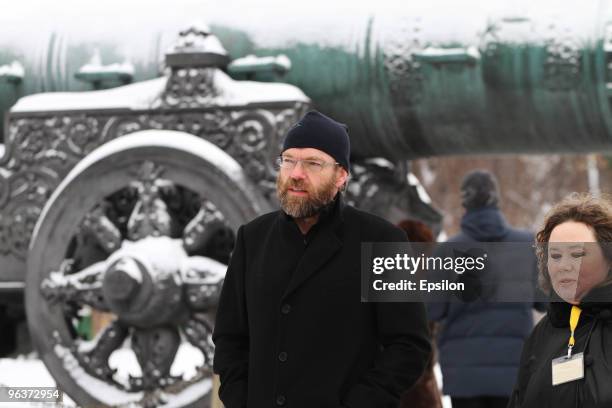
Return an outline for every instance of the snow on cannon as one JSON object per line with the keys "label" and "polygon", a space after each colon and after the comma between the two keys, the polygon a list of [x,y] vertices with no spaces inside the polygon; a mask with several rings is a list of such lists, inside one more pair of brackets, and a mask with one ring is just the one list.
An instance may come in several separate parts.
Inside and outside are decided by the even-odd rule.
{"label": "snow on cannon", "polygon": [[[180,33],[179,39],[167,55],[165,76],[111,89],[86,92],[36,94],[19,99],[8,117],[5,154],[0,163],[0,260],[3,281],[24,288],[28,325],[33,345],[60,387],[81,406],[207,407],[212,405],[213,315],[238,226],[275,207],[275,164],[285,132],[310,108],[310,99],[295,85],[234,80],[224,72],[230,59],[218,39],[205,27],[193,27]],[[348,199],[390,218],[406,218],[411,214],[436,222],[438,214],[420,199],[416,182],[409,183],[405,166],[393,167],[384,159],[368,158],[356,161]],[[93,330],[83,329],[93,319]]]}

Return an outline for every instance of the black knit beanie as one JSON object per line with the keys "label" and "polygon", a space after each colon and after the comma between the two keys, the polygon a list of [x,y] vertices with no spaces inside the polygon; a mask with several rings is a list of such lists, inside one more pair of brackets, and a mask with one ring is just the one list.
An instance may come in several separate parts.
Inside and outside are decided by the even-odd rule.
{"label": "black knit beanie", "polygon": [[497,207],[499,199],[499,190],[497,181],[494,175],[488,171],[479,169],[469,172],[464,178],[461,185],[461,193],[462,205],[467,209],[472,209],[490,206]]}
{"label": "black knit beanie", "polygon": [[328,154],[332,157],[343,167],[350,173],[350,143],[348,133],[348,127],[344,124],[337,122],[317,111],[310,111],[303,116],[299,121],[290,128],[285,138],[281,153],[290,148],[314,148],[322,151]]}

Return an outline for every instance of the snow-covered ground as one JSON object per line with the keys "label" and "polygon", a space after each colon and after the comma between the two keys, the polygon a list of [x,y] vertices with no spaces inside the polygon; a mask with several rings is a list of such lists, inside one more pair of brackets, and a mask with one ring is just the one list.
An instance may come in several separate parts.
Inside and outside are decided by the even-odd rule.
{"label": "snow-covered ground", "polygon": [[[0,386],[19,387],[55,387],[56,383],[45,367],[42,361],[32,356],[22,356],[15,359],[0,359]],[[35,408],[33,407],[42,408],[70,408],[78,406],[64,393],[62,404],[50,403],[42,403],[0,402],[0,408]]]}
{"label": "snow-covered ground", "polygon": [[[44,387],[55,387],[56,383],[51,375],[50,375],[42,361],[37,358],[33,354],[29,356],[23,356],[13,359],[0,359],[0,386],[23,387],[29,386]],[[76,408],[77,406],[65,393],[63,396],[63,403],[59,404],[53,403],[4,403],[0,402],[0,408]],[[120,354],[111,361],[111,365],[121,362],[124,369],[137,374],[138,368],[134,367],[138,363],[127,353],[124,355]],[[441,374],[438,364],[435,368],[435,373],[439,384],[441,384]],[[444,396],[443,403],[444,408],[451,408],[450,398]],[[190,367],[186,367],[187,371],[193,369],[193,361]],[[173,366],[173,371],[180,368]],[[184,372],[186,370],[178,370]]]}

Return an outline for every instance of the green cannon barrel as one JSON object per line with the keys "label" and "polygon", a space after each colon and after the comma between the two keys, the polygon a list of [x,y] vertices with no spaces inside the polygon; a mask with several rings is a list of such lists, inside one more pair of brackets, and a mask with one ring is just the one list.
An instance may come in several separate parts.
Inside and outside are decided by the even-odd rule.
{"label": "green cannon barrel", "polygon": [[[612,86],[612,13],[606,1],[537,2],[531,6],[522,1],[510,6],[503,0],[481,3],[473,1],[456,2],[437,0],[422,6],[381,1],[351,11],[342,5],[327,5],[325,15],[300,8],[299,12],[237,0],[230,3],[244,11],[238,14],[235,7],[190,4],[185,13],[205,19],[235,62],[229,65],[228,72],[237,78],[288,82],[301,88],[313,101],[315,107],[348,124],[351,130],[353,155],[357,157],[383,156],[393,160],[452,154],[524,153],[610,151],[612,146],[612,116],[609,93]],[[97,41],[93,38],[79,39],[78,27],[71,31],[70,24],[48,36],[46,46],[35,57],[29,48],[0,53],[0,65],[18,59],[25,67],[23,83],[0,86],[0,106],[4,107],[18,96],[35,92],[93,89],[94,85],[75,78],[75,74],[97,46],[104,64],[134,61],[134,82],[159,75],[163,52],[178,31],[177,27],[157,27],[146,24],[146,17],[138,19],[139,35]],[[247,54],[261,58],[285,55],[292,66],[286,73],[274,63],[248,63]],[[137,18],[129,14],[112,18]],[[145,16],[153,10],[142,10]]]}

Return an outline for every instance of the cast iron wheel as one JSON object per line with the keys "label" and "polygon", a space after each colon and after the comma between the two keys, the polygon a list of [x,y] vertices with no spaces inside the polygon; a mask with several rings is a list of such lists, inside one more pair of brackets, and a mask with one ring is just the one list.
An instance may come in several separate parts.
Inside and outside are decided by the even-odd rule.
{"label": "cast iron wheel", "polygon": [[[235,231],[239,225],[268,210],[268,204],[251,185],[237,162],[219,148],[204,140],[181,132],[149,130],[122,137],[102,146],[80,162],[63,181],[46,204],[36,226],[29,250],[26,286],[26,308],[29,326],[35,347],[58,385],[81,406],[208,407],[211,399],[213,345],[211,341],[212,320]],[[110,313],[111,321],[92,339],[85,339],[80,332],[83,314],[90,311]],[[202,356],[190,373],[177,373],[173,368],[179,355],[193,356]],[[122,372],[126,353],[130,354],[137,372]]]}

